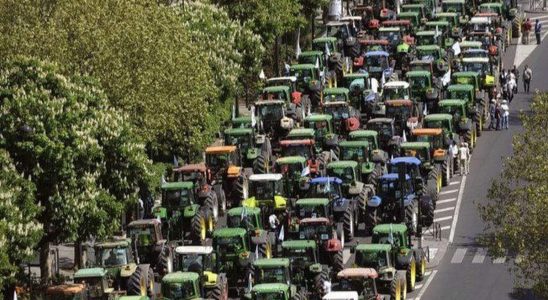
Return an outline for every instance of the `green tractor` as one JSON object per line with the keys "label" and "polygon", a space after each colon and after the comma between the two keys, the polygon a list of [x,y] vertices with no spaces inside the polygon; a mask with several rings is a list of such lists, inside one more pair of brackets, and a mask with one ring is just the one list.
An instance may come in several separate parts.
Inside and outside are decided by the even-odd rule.
{"label": "green tractor", "polygon": [[215,271],[219,274],[223,273],[227,275],[228,287],[231,289],[235,288],[241,297],[243,291],[241,288],[246,286],[251,282],[253,274],[253,262],[259,258],[260,253],[259,249],[266,249],[263,253],[268,254],[271,250],[269,241],[260,237],[250,237],[248,230],[241,228],[221,228],[215,230],[213,234],[213,251],[217,254]]}
{"label": "green tractor", "polygon": [[377,226],[373,229],[372,244],[388,244],[390,246],[390,254],[391,260],[397,270],[405,271],[406,285],[407,291],[410,292],[414,290],[416,282],[420,281],[424,278],[427,255],[424,248],[420,246],[416,247],[413,246],[406,224],[382,224]]}
{"label": "green tractor", "polygon": [[162,192],[162,198],[161,203],[156,204],[153,208],[153,214],[162,221],[162,234],[170,240],[182,240],[189,239],[198,244],[205,243],[208,234],[211,233],[215,226],[215,221],[213,217],[213,209],[218,209],[217,203],[212,203],[211,206],[201,206],[197,204],[195,192],[195,185],[191,182],[167,182],[162,184],[161,188]]}
{"label": "green tractor", "polygon": [[450,174],[450,161],[448,157],[432,157],[432,145],[428,142],[405,142],[401,144],[402,156],[415,157],[421,161],[421,172],[428,181],[430,183],[435,184],[435,193],[433,198],[435,199],[434,203],[436,202],[440,191],[441,191],[442,186],[448,184],[444,178]]}
{"label": "green tractor", "polygon": [[359,73],[344,74],[342,85],[350,90],[349,97],[350,105],[361,112],[360,122],[365,122],[369,117],[373,115],[374,110],[374,106],[379,100],[378,92],[379,84],[374,78],[371,78],[367,72],[363,73],[359,72]]}
{"label": "green tractor", "polygon": [[[281,85],[277,86],[270,86],[263,88],[262,96],[262,100],[283,100],[285,103],[287,112],[285,113],[297,122],[301,122],[304,114],[311,109],[310,105],[310,99],[307,97],[303,97],[299,98],[294,96],[294,93],[292,97],[292,90],[291,86],[285,85]],[[299,58],[303,57],[304,52]]]}
{"label": "green tractor", "polygon": [[310,175],[307,171],[307,161],[305,157],[299,156],[289,156],[278,158],[275,162],[275,172],[282,174],[284,185],[286,189],[286,196],[290,199],[294,199],[301,195],[306,188],[306,182],[310,179]]}
{"label": "green tractor", "polygon": [[[406,271],[401,270],[397,270],[395,266],[396,262],[392,259],[392,246],[389,244],[358,244],[353,250],[355,253],[355,265],[359,267],[375,269],[378,274],[378,277],[376,281],[379,291],[389,294],[391,299],[406,299],[407,289]],[[423,277],[425,271],[423,271]]]}
{"label": "green tractor", "polygon": [[[241,158],[237,146],[210,146],[205,149],[205,162],[208,181],[216,192],[218,199],[226,200],[227,206],[235,205],[239,204],[241,200],[247,198],[247,193],[248,183],[244,168],[241,167]],[[222,190],[222,195],[218,192]]]}
{"label": "green tractor", "polygon": [[288,258],[273,258],[271,259],[259,259],[254,262],[253,266],[255,271],[254,276],[254,285],[251,290],[251,294],[246,294],[246,299],[271,299],[272,296],[276,299],[306,299],[306,289],[302,286],[295,285],[292,281],[292,267]]}
{"label": "green tractor", "polygon": [[399,145],[402,141],[402,137],[398,136],[395,129],[395,123],[394,119],[390,118],[375,118],[368,121],[366,126],[369,131],[373,131],[377,132],[378,142],[378,147],[383,151],[389,156],[399,153]]}
{"label": "green tractor", "polygon": [[252,108],[253,113],[256,117],[257,121],[257,127],[259,133],[270,137],[272,141],[275,141],[281,137],[286,135],[288,131],[295,127],[298,120],[302,120],[302,112],[299,112],[299,117],[296,117],[295,114],[287,110],[287,106],[284,100],[274,99],[276,100],[260,100],[255,102]]}
{"label": "green tractor", "polygon": [[384,172],[383,164],[386,161],[381,159],[378,155],[372,155],[372,150],[368,141],[362,141],[357,140],[353,141],[343,141],[339,143],[339,160],[352,160],[358,162],[359,172],[361,176],[360,181],[365,182],[374,186],[375,186],[377,180]]}
{"label": "green tractor", "polygon": [[430,21],[426,22],[425,26],[427,30],[432,30],[436,31],[441,32],[441,34],[439,38],[440,42],[440,44],[439,45],[445,49],[450,49],[453,45],[455,42],[454,38],[452,37],[451,30],[451,26],[450,22],[441,20],[436,20],[438,21]]}
{"label": "green tractor", "polygon": [[239,148],[239,152],[242,156],[242,163],[244,168],[253,168],[253,173],[265,173],[269,171],[269,165],[272,154],[270,142],[265,135],[257,135],[254,128],[229,128],[224,131],[224,135],[225,145],[230,146],[236,146]]}
{"label": "green tractor", "polygon": [[315,64],[297,64],[290,67],[290,71],[291,75],[297,78],[296,86],[298,91],[308,96],[311,101],[312,107],[317,107],[322,100],[322,91],[324,87],[324,75]]}
{"label": "green tractor", "polygon": [[201,279],[199,273],[193,272],[183,272],[180,271],[168,274],[162,278],[161,289],[162,299],[168,300],[177,299],[228,299],[228,291],[227,286],[222,287],[224,294],[217,294],[213,292],[217,289],[207,289],[204,285],[202,277]]}
{"label": "green tractor", "polygon": [[344,58],[342,53],[339,49],[339,46],[336,37],[321,37],[315,38],[312,42],[312,49],[318,51],[322,51],[324,56],[325,61],[329,71],[336,74],[336,79],[341,79],[344,74]]}
{"label": "green tractor", "polygon": [[447,73],[450,68],[450,64],[451,58],[448,56],[446,51],[437,45],[422,45],[416,47],[416,55],[419,60],[432,60],[434,67],[434,75],[437,77],[441,77]]}
{"label": "green tractor", "polygon": [[477,139],[478,126],[476,120],[479,116],[481,123],[481,117],[477,114],[474,106],[470,107],[468,101],[457,99],[446,99],[439,102],[439,109],[440,113],[445,113],[453,116],[453,125],[458,131],[460,135],[469,146],[471,153],[476,145]]}
{"label": "green tractor", "polygon": [[441,128],[444,142],[447,145],[453,141],[459,141],[459,135],[453,124],[453,117],[451,114],[441,113],[436,114],[430,114],[426,116],[423,121],[423,128],[431,128],[429,129]]}
{"label": "green tractor", "polygon": [[442,0],[441,7],[443,12],[450,12],[457,13],[459,19],[459,23],[461,26],[467,23],[471,14],[472,7],[467,7],[466,0]]}
{"label": "green tractor", "polygon": [[437,106],[437,102],[441,99],[442,93],[442,86],[441,82],[437,77],[433,77],[431,71],[419,70],[415,70],[413,71],[409,71],[405,74],[410,84],[411,94],[414,102],[417,103],[422,102],[424,107],[425,105],[428,112],[434,112]]}
{"label": "green tractor", "polygon": [[[303,124],[304,128],[313,130],[315,143],[316,147],[317,147],[325,151],[336,149],[338,142],[338,135],[334,131],[333,120],[333,116],[329,114],[309,114],[304,120]],[[290,132],[288,138],[296,137],[294,133]],[[309,138],[309,136],[300,136],[297,138]],[[295,133],[296,132],[303,129],[294,129]]]}
{"label": "green tractor", "polygon": [[[226,274],[222,273],[218,274],[214,272],[217,264],[217,254],[213,251],[213,247],[209,246],[180,246],[175,249],[176,254],[177,268],[176,268],[179,273],[193,273],[199,275],[197,285],[201,294],[206,296],[203,298],[212,299],[227,299],[228,295],[228,286]],[[175,287],[172,283],[170,288],[172,292]],[[181,278],[179,275],[175,277]]]}
{"label": "green tractor", "polygon": [[[90,291],[101,299],[112,299],[110,295],[120,295],[123,290],[129,295],[133,295],[150,296],[154,294],[155,285],[153,268],[148,264],[141,264],[134,255],[135,249],[132,249],[133,244],[131,239],[121,239],[123,238],[97,243],[93,247],[95,258],[93,265],[89,261],[85,261],[86,266],[93,266],[90,268],[79,269],[74,276],[74,283],[81,284],[85,283],[90,287]],[[84,250],[86,254],[88,250]]]}
{"label": "green tractor", "polygon": [[[284,140],[280,141],[281,151],[281,157],[294,156],[300,156],[306,159],[307,161],[308,170],[311,176],[319,176],[324,174],[326,164],[332,160],[331,151],[317,151],[319,150],[315,145],[314,139],[307,138],[309,139],[292,139]],[[311,135],[314,135],[313,130]],[[308,129],[301,129],[304,130],[310,130]]]}
{"label": "green tractor", "polygon": [[350,105],[349,90],[346,88],[326,88],[324,91],[324,97],[322,102],[323,108],[323,112],[332,116],[333,118],[333,123],[334,131],[340,136],[345,136],[350,132],[359,129],[361,116],[359,111]]}
{"label": "green tractor", "polygon": [[266,216],[273,213],[279,216],[284,215],[288,207],[287,198],[284,196],[286,191],[284,187],[283,174],[254,174],[249,177],[250,189],[250,197],[242,201],[241,206],[251,208],[257,207],[264,211]]}
{"label": "green tractor", "polygon": [[[452,80],[454,84],[451,91],[449,94],[449,98],[454,99],[464,99],[471,103],[475,103],[476,109],[476,123],[478,136],[481,136],[481,132],[487,123],[489,116],[488,114],[490,86],[481,86],[481,81],[480,74],[476,72],[456,72],[452,74]],[[472,89],[466,85],[472,85],[473,89]]]}
{"label": "green tractor", "polygon": [[440,172],[442,175],[442,186],[446,186],[449,185],[450,179],[455,172],[454,169],[454,163],[452,155],[450,155],[448,150],[452,142],[444,139],[443,130],[440,128],[421,128],[412,130],[410,139],[416,142],[426,142],[430,144],[431,159],[437,164],[441,164]]}
{"label": "green tractor", "polygon": [[133,221],[127,225],[127,235],[131,238],[137,259],[141,263],[151,264],[156,272],[162,276],[173,271],[173,255],[171,245],[169,245],[167,240],[162,235],[162,227],[161,222],[157,219],[143,219],[139,220]]}
{"label": "green tractor", "polygon": [[273,253],[276,247],[276,238],[274,234],[265,229],[263,224],[267,224],[268,220],[267,221],[268,216],[259,208],[237,207],[229,210],[227,216],[227,228],[241,228],[247,230],[249,236],[258,246],[259,244],[257,251],[260,256],[269,258],[273,256]]}

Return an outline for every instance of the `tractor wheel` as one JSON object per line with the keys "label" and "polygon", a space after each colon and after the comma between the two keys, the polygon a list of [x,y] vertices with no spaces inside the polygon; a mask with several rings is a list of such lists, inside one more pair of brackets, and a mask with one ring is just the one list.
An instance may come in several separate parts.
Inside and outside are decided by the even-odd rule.
{"label": "tractor wheel", "polygon": [[357,57],[359,57],[361,50],[360,43],[355,43],[354,46],[351,47],[351,51],[350,55],[352,58],[353,59]]}
{"label": "tractor wheel", "polygon": [[[475,130],[471,129],[471,130],[466,131],[464,138],[464,140],[467,144],[468,142],[470,153],[474,152],[473,151],[474,145],[475,134]],[[472,128],[474,128],[473,126]]]}
{"label": "tractor wheel", "polygon": [[314,291],[315,291],[319,294],[320,298],[319,296],[320,300],[322,297],[326,292],[324,289],[324,283],[329,280],[329,276],[328,276],[327,272],[323,271],[319,273],[314,277]]}
{"label": "tractor wheel", "polygon": [[314,90],[312,91],[311,100],[312,106],[311,104],[312,109],[320,107],[320,105],[322,98],[322,93],[321,89],[317,89],[319,90]]}
{"label": "tractor wheel", "polygon": [[253,173],[256,174],[264,174],[268,173],[269,170],[268,165],[268,160],[264,153],[260,153],[255,159],[253,162]]}
{"label": "tractor wheel", "polygon": [[337,82],[338,81],[343,78],[342,77],[344,73],[344,68],[342,59],[339,59],[336,64],[335,67],[336,74],[337,78]]}
{"label": "tractor wheel", "polygon": [[421,281],[424,279],[426,271],[426,264],[427,264],[426,260],[426,256],[423,254],[422,254],[419,259],[419,260],[416,265],[417,279],[417,281]]}
{"label": "tractor wheel", "polygon": [[390,285],[390,299],[397,300],[401,300],[402,288],[402,281],[403,281],[400,277],[400,273],[398,272],[397,271],[393,278]]}
{"label": "tractor wheel", "polygon": [[343,225],[345,238],[349,241],[352,241],[354,238],[355,228],[354,211],[352,207],[350,206],[349,205],[344,213],[343,220]]}
{"label": "tractor wheel", "polygon": [[330,155],[329,152],[322,152],[317,159],[318,167],[320,169],[320,173],[319,176],[325,176],[325,173],[326,167],[330,159]]}
{"label": "tractor wheel", "polygon": [[204,244],[206,240],[207,234],[207,224],[208,214],[206,210],[204,209],[200,209],[195,215],[192,219],[191,224],[191,233],[193,240],[194,240],[200,244]]}
{"label": "tractor wheel", "polygon": [[224,216],[227,210],[227,206],[226,195],[223,189],[221,188],[218,193],[217,196],[219,207],[219,214],[222,216]]}
{"label": "tractor wheel", "polygon": [[411,259],[407,267],[406,274],[406,278],[407,292],[411,292],[415,289],[416,277],[416,261],[414,256],[411,256]]}
{"label": "tractor wheel", "polygon": [[421,207],[421,215],[420,217],[422,225],[426,227],[430,227],[432,225],[434,217],[434,205],[432,202],[431,198],[427,196],[423,196],[421,199],[420,203]]}
{"label": "tractor wheel", "polygon": [[412,200],[410,204],[409,205],[405,207],[405,222],[409,231],[410,234],[414,235],[417,233],[418,221],[418,205],[416,200]]}
{"label": "tractor wheel", "polygon": [[438,185],[438,176],[439,176],[437,168],[433,168],[428,174],[427,183],[427,193],[430,194],[433,200],[434,204],[434,206],[439,197],[440,188]]}
{"label": "tractor wheel", "polygon": [[373,170],[369,175],[367,179],[367,183],[372,185],[376,187],[377,186],[378,178],[382,176],[383,171],[383,167],[379,164],[377,164]]}
{"label": "tractor wheel", "polygon": [[484,108],[482,104],[480,104],[479,108],[476,112],[475,116],[476,122],[476,130],[478,138],[480,136],[481,136],[483,128],[483,112]]}
{"label": "tractor wheel", "polygon": [[370,234],[372,234],[373,230],[373,229],[376,225],[380,223],[380,219],[378,215],[376,214],[378,213],[376,208],[368,207],[368,208],[365,215],[365,225],[366,231]]}
{"label": "tractor wheel", "polygon": [[[406,299],[407,293],[407,282],[405,278],[406,277],[405,274],[401,274],[403,275],[400,275],[401,287],[402,287],[401,292],[401,299],[404,300]],[[405,272],[400,271],[400,272],[405,273]]]}
{"label": "tractor wheel", "polygon": [[332,260],[333,258],[333,263],[332,265],[334,274],[336,274],[342,270],[344,269],[343,250],[341,249],[333,255]]}
{"label": "tractor wheel", "polygon": [[129,278],[127,284],[127,295],[134,295],[147,296],[147,277],[146,279],[147,274],[143,266],[137,266],[137,267],[133,274]]}
{"label": "tractor wheel", "polygon": [[211,212],[214,222],[217,223],[219,215],[219,209],[218,200],[216,194],[212,191],[208,193],[204,202],[205,207]]}
{"label": "tractor wheel", "polygon": [[261,153],[262,153],[270,160],[271,160],[272,154],[272,148],[270,138],[266,137],[265,136],[265,140],[261,147]]}
{"label": "tractor wheel", "polygon": [[240,202],[246,198],[247,198],[247,194],[248,184],[247,180],[244,175],[240,175],[238,179],[234,182],[232,194],[232,206],[235,207],[239,206]]}
{"label": "tractor wheel", "polygon": [[444,187],[449,185],[451,175],[450,174],[450,167],[447,159],[443,161],[442,165],[441,163],[442,182],[442,186]]}
{"label": "tractor wheel", "polygon": [[173,255],[171,249],[166,245],[165,245],[160,254],[157,267],[158,273],[162,276],[163,276],[169,273],[173,272]]}
{"label": "tractor wheel", "polygon": [[155,279],[153,270],[150,266],[148,269],[147,283],[147,296],[149,296],[149,299],[153,299],[153,298],[155,295]]}
{"label": "tractor wheel", "polygon": [[303,300],[307,299],[306,294],[304,291],[305,290],[300,289],[295,295],[293,295],[292,299],[295,300]]}
{"label": "tractor wheel", "polygon": [[228,286],[227,279],[225,274],[220,274],[217,279],[217,281],[214,287],[206,291],[206,299],[223,300],[227,300],[228,298]]}
{"label": "tractor wheel", "polygon": [[262,258],[272,258],[272,248],[270,243],[268,242],[266,242],[258,245],[258,249],[259,257]]}
{"label": "tractor wheel", "polygon": [[357,201],[359,210],[359,215],[364,217],[366,213],[368,208],[367,207],[367,202],[369,198],[375,195],[374,190],[369,189],[371,188],[364,187],[360,193],[357,197]]}

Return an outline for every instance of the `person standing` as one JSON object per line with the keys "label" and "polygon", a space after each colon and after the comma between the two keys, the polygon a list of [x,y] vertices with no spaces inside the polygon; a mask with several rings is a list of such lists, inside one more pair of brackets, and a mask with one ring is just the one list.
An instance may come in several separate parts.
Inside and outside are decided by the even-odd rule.
{"label": "person standing", "polygon": [[520,74],[518,68],[514,64],[512,71],[515,77],[515,83],[516,83],[515,87],[514,94],[517,94],[518,92],[518,86]]}
{"label": "person standing", "polygon": [[506,71],[504,68],[500,74],[500,84],[501,86],[505,86],[507,82],[507,76]]}
{"label": "person standing", "polygon": [[528,67],[530,66],[526,65],[523,74],[524,88],[524,92],[529,93],[530,87],[530,83],[532,79],[532,70]]}
{"label": "person standing", "polygon": [[541,35],[540,37],[541,31],[541,22],[540,24],[539,19],[536,19],[535,24],[535,29],[534,27],[536,40],[537,41],[537,45],[541,43]]}
{"label": "person standing", "polygon": [[489,110],[490,120],[489,129],[491,130],[496,128],[495,118],[496,112],[496,100],[493,98],[490,103]]}
{"label": "person standing", "polygon": [[502,116],[501,111],[500,105],[498,102],[496,105],[495,112],[496,126],[496,130],[500,130]]}
{"label": "person standing", "polygon": [[460,173],[461,177],[464,174],[468,174],[468,167],[469,151],[467,143],[462,142],[464,143],[461,143],[461,147],[459,149],[459,165]]}
{"label": "person standing", "polygon": [[455,173],[458,168],[458,153],[459,149],[455,140],[453,140],[451,144],[449,149],[453,164],[453,169],[454,169],[453,173]]}
{"label": "person standing", "polygon": [[528,18],[524,24],[524,30],[525,44],[529,44],[530,36],[530,32],[532,28],[532,25],[529,18]]}
{"label": "person standing", "polygon": [[501,105],[502,113],[502,126],[500,126],[504,129],[508,129],[509,127],[508,121],[509,115],[509,108],[508,104],[506,100],[503,100]]}

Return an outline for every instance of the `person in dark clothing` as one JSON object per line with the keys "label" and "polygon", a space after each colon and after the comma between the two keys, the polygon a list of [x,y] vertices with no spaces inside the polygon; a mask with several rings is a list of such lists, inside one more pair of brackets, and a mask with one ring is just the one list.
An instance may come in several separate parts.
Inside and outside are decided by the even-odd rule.
{"label": "person in dark clothing", "polygon": [[541,25],[538,19],[536,19],[535,24],[535,28],[534,28],[537,44],[540,44],[541,42],[541,35],[540,37],[541,31]]}
{"label": "person in dark clothing", "polygon": [[501,86],[505,86],[507,81],[507,73],[505,69],[504,68],[500,74],[500,82]]}
{"label": "person in dark clothing", "polygon": [[501,107],[499,103],[497,103],[495,111],[496,126],[496,130],[500,130],[502,123],[501,125],[502,117],[502,111]]}
{"label": "person in dark clothing", "polygon": [[532,79],[532,70],[528,67],[530,66],[526,65],[523,72],[524,90],[527,93],[529,93],[530,83]]}
{"label": "person in dark clothing", "polygon": [[512,71],[512,72],[515,76],[515,81],[516,83],[514,87],[514,92],[512,93],[516,94],[518,93],[518,89],[519,79],[520,75],[519,70],[516,66],[517,65],[514,65]]}

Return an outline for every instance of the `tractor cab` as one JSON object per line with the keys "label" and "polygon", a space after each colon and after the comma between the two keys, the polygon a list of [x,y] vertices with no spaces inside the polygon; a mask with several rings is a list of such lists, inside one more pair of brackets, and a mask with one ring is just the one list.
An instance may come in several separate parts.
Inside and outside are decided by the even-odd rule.
{"label": "tractor cab", "polygon": [[328,59],[327,55],[332,54],[339,52],[339,48],[337,44],[338,42],[337,38],[332,36],[327,36],[325,37],[315,38],[312,42],[312,50],[315,51],[319,51],[323,52],[324,57],[326,57],[325,59]]}
{"label": "tractor cab", "polygon": [[494,30],[491,18],[487,17],[479,16],[474,16],[469,20],[468,25],[468,30],[471,32],[490,32],[494,31]]}
{"label": "tractor cab", "polygon": [[250,232],[254,232],[256,230],[263,229],[263,222],[262,218],[261,209],[256,207],[235,207],[228,210],[227,215],[228,213],[227,222],[227,227],[232,228],[241,228],[245,229]]}
{"label": "tractor cab", "polygon": [[380,149],[381,149],[390,154],[394,151],[397,150],[400,138],[396,133],[395,128],[394,119],[388,118],[375,118],[367,121],[367,129],[375,131],[378,133],[378,137]]}
{"label": "tractor cab", "polygon": [[[400,145],[401,147],[401,154],[406,157],[412,157],[416,158],[425,165],[431,162],[431,145],[426,142],[405,142]],[[397,170],[393,167],[391,171],[396,172]]]}
{"label": "tractor cab", "polygon": [[441,113],[435,114],[430,114],[426,116],[423,121],[423,128],[441,128],[443,132],[444,138],[446,140],[459,140],[453,125],[453,115]]}
{"label": "tractor cab", "polygon": [[296,83],[297,89],[300,92],[309,94],[315,91],[320,91],[322,86],[321,81],[324,75],[318,67],[314,64],[298,64],[290,66],[290,74],[297,79]]}
{"label": "tractor cab", "polygon": [[291,102],[291,90],[289,86],[285,86],[284,85],[280,86],[270,86],[263,88],[262,94],[261,95],[261,99],[264,100],[283,100],[286,104],[290,104]]}
{"label": "tractor cab", "polygon": [[256,207],[260,208],[267,207],[276,211],[285,211],[287,203],[286,199],[284,196],[284,187],[282,178],[283,178],[282,174],[254,174],[249,177],[249,192],[250,198],[246,199],[242,202],[242,206],[247,207]]}
{"label": "tractor cab", "polygon": [[428,45],[435,45],[440,46],[442,45],[441,32],[437,32],[434,30],[422,30],[424,31],[419,31],[414,35],[416,35],[416,39],[417,45],[421,46]]}
{"label": "tractor cab", "polygon": [[[421,60],[430,59],[436,61],[445,58],[445,52],[441,47],[436,44],[430,44],[426,45],[424,44],[420,44],[422,45],[416,47],[417,57],[417,58]],[[431,32],[426,32],[429,33],[424,35],[426,36],[432,36]]]}
{"label": "tractor cab", "polygon": [[260,259],[256,260],[253,264],[255,272],[254,277],[254,284],[277,283],[283,283],[289,285],[291,284],[291,279],[290,268],[291,270],[290,261],[288,258],[272,258],[268,259]]}
{"label": "tractor cab", "polygon": [[371,150],[375,150],[379,149],[378,134],[378,132],[373,130],[358,130],[349,134],[349,140],[352,141],[367,141]]}
{"label": "tractor cab", "polygon": [[173,268],[171,250],[167,244],[167,240],[162,236],[162,226],[160,220],[156,219],[143,219],[139,220],[133,221],[127,225],[127,234],[132,240],[134,249],[136,249],[136,255],[140,263],[147,263],[159,267],[158,273],[163,274],[171,272]]}
{"label": "tractor cab", "polygon": [[451,35],[451,31],[452,31],[450,23],[447,21],[428,21],[430,22],[426,22],[425,26],[427,30],[432,30],[438,34],[440,34],[439,41],[439,45],[446,49],[452,47],[454,43],[454,40]]}
{"label": "tractor cab", "polygon": [[307,218],[300,220],[299,229],[298,240],[310,240],[315,241],[320,245],[322,245],[323,250],[327,250],[328,245],[331,240],[335,240],[339,242],[339,246],[341,246],[339,238],[345,238],[341,231],[339,236],[333,224],[328,218],[322,217],[317,218]]}
{"label": "tractor cab", "polygon": [[389,41],[391,49],[395,49],[401,42],[403,37],[401,31],[399,27],[380,27],[377,32],[377,39],[381,40],[385,40]]}
{"label": "tractor cab", "polygon": [[337,275],[338,284],[334,286],[334,290],[345,291],[357,291],[359,295],[365,299],[378,299],[379,295],[377,289],[376,280],[378,277],[377,270],[370,268],[347,268],[338,272]]}
{"label": "tractor cab", "polygon": [[[470,104],[474,104],[476,97],[475,93],[476,89],[475,89],[473,84],[464,84],[458,83],[460,84],[453,84],[447,87],[447,97],[451,99],[459,99],[464,101]],[[456,80],[464,83],[464,76],[459,74],[460,78]],[[473,78],[468,77],[467,80],[469,83],[469,80],[473,80]],[[477,71],[473,73],[478,74]]]}
{"label": "tractor cab", "polygon": [[393,70],[390,65],[389,60],[389,53],[385,51],[370,51],[365,54],[365,63],[364,63],[367,67],[366,71],[370,74],[370,76],[379,80],[384,76],[386,80],[388,78],[392,75]]}
{"label": "tractor cab", "polygon": [[196,164],[189,164],[179,167],[173,169],[173,174],[172,181],[182,181],[193,182],[195,186],[200,187],[208,182],[208,174],[206,165],[203,163]]}
{"label": "tractor cab", "polygon": [[[239,264],[240,268],[237,272],[241,271],[241,267],[246,267],[250,261],[245,261],[245,258],[255,257],[250,252],[248,232],[242,228],[219,228],[221,229],[216,229],[213,235],[213,249],[217,256],[217,262],[216,269],[220,272],[218,273],[224,272],[224,269],[232,269],[231,271],[237,271],[232,268],[236,267],[234,263]],[[241,256],[244,260],[240,260]]]}
{"label": "tractor cab", "polygon": [[360,39],[359,42],[361,46],[361,50],[363,55],[357,58],[354,59],[354,66],[360,68],[364,67],[365,63],[365,56],[364,58],[365,53],[373,51],[389,51],[389,47],[390,43],[388,40],[372,39]]}
{"label": "tractor cab", "polygon": [[409,4],[405,4],[401,5],[401,11],[402,13],[413,12],[418,13],[418,15],[421,21],[429,19],[431,14],[426,8],[424,4],[422,3],[407,3]]}
{"label": "tractor cab", "polygon": [[238,149],[236,146],[212,146],[206,148],[205,153],[205,159],[206,165],[212,177],[211,180],[218,180],[223,177],[237,177],[240,172],[240,157]]}
{"label": "tractor cab", "polygon": [[463,58],[489,58],[489,54],[488,50],[480,49],[468,49],[464,51],[461,51],[462,57]]}
{"label": "tractor cab", "polygon": [[482,80],[482,85],[485,87],[491,87],[495,85],[496,81],[495,73],[493,69],[493,65],[490,62],[489,58],[482,58],[479,57],[475,58],[463,58],[461,62],[464,71],[471,71],[479,73]]}
{"label": "tractor cab", "polygon": [[323,109],[324,113],[332,116],[333,120],[334,130],[340,135],[344,135],[348,132],[358,129],[360,125],[359,122],[360,114],[355,108],[350,105],[349,96],[349,90],[345,88],[328,88],[324,90]]}
{"label": "tractor cab", "polygon": [[[339,143],[339,148],[340,152],[339,157],[340,160],[352,160],[357,162],[360,164],[360,168],[362,175],[366,175],[372,172],[372,171],[375,166],[374,162],[370,162],[371,152],[370,146],[368,141],[343,141]],[[367,180],[361,180],[365,182]]]}
{"label": "tractor cab", "polygon": [[264,143],[264,135],[256,135],[253,128],[229,128],[224,131],[224,138],[226,146],[236,146],[239,148],[239,152],[244,156],[243,161],[244,167],[252,167],[255,159],[260,153],[260,148],[257,144],[257,139]]}
{"label": "tractor cab", "polygon": [[320,70],[324,70],[325,66],[325,60],[323,57],[324,53],[321,51],[304,51],[299,54],[298,59],[298,63],[301,64],[314,64],[312,65],[318,64],[318,66]]}
{"label": "tractor cab", "polygon": [[409,11],[405,12],[401,12],[398,14],[397,15],[397,19],[400,20],[406,20],[410,22],[413,27],[418,28],[421,24],[421,15],[419,12],[413,11]]}
{"label": "tractor cab", "polygon": [[[333,120],[333,116],[329,114],[311,114],[305,118],[303,124],[304,128],[313,130],[313,137],[318,147],[324,150],[328,150],[336,144],[338,140],[338,136],[334,132]],[[300,138],[311,138],[309,137],[304,137],[304,136]]]}
{"label": "tractor cab", "polygon": [[316,152],[315,143],[314,139],[288,139],[280,141],[281,150],[282,157],[291,156],[299,156],[303,157],[308,160],[315,158]]}
{"label": "tractor cab", "polygon": [[[328,218],[332,217],[332,212],[330,208],[330,199],[326,198],[303,198],[296,201],[294,209],[291,213],[288,220],[288,226],[287,231],[291,237],[298,237],[299,230],[300,226],[300,221],[307,218]],[[312,189],[316,190],[316,187],[312,187]],[[307,197],[308,195],[304,196]]]}
{"label": "tractor cab", "polygon": [[283,135],[283,133],[294,127],[294,122],[302,116],[297,116],[293,110],[291,118],[288,117],[290,114],[286,106],[286,102],[283,100],[261,100],[254,103],[255,111],[256,116],[257,116],[259,133],[268,134],[278,136]]}
{"label": "tractor cab", "polygon": [[389,173],[398,173],[398,167],[400,163],[404,163],[406,167],[406,172],[411,178],[413,185],[413,190],[418,193],[423,186],[425,182],[423,174],[421,173],[421,169],[423,166],[423,162],[415,157],[397,157],[390,160],[389,167]]}
{"label": "tractor cab", "polygon": [[436,102],[440,99],[440,94],[441,82],[432,77],[432,73],[430,71],[418,70],[410,71],[406,73],[407,80],[410,84],[410,88],[412,97],[415,103],[419,103],[427,105],[428,111],[432,111],[436,106]]}
{"label": "tractor cab", "polygon": [[186,272],[190,272],[197,273],[202,275],[210,276],[215,267],[216,263],[217,254],[213,251],[213,247],[209,246],[178,246],[175,250],[176,255],[177,259],[175,260],[178,262],[177,269],[179,271]]}
{"label": "tractor cab", "polygon": [[418,129],[411,130],[411,139],[415,142],[426,142],[430,144],[433,149],[442,149],[445,151],[449,146],[452,141],[445,140],[443,134],[443,130],[440,128],[422,128]]}
{"label": "tractor cab", "polygon": [[468,9],[466,5],[466,1],[464,0],[442,0],[441,7],[443,12],[450,12],[457,13],[459,17],[459,23],[462,24],[467,23],[468,19],[467,15],[471,8]]}
{"label": "tractor cab", "polygon": [[396,271],[395,267],[396,263],[392,257],[392,246],[387,244],[359,244],[355,249],[355,263],[358,267],[367,268],[371,268],[377,271],[379,277],[376,282],[380,290],[387,292],[390,291],[390,286],[394,278]]}
{"label": "tractor cab", "polygon": [[306,183],[311,175],[306,173],[307,163],[307,158],[300,156],[288,156],[278,158],[275,162],[275,166],[274,171],[278,173],[282,174],[285,188],[288,190],[286,194],[290,198],[294,198],[298,196],[306,186]]}
{"label": "tractor cab", "polygon": [[[58,286],[49,288],[46,293],[46,299],[56,300],[61,299],[88,299],[83,297],[85,295],[91,299],[107,299],[110,297],[115,298],[126,294],[126,291],[118,290],[113,282],[108,269],[100,268],[87,268],[85,269],[79,269],[74,275],[74,284]],[[79,296],[83,298],[76,298]]]}
{"label": "tractor cab", "polygon": [[200,277],[198,273],[190,272],[175,272],[166,275],[162,279],[161,289],[162,297],[168,299],[197,299],[201,298],[202,294],[202,288],[200,284]]}
{"label": "tractor cab", "polygon": [[415,127],[418,126],[419,119],[418,115],[422,114],[422,110],[415,104],[410,100],[396,99],[398,100],[386,100],[385,103],[386,110],[385,117],[394,119],[395,130],[397,135],[403,136],[403,132]]}
{"label": "tractor cab", "polygon": [[409,83],[404,81],[389,81],[384,84],[382,93],[382,97],[384,101],[388,100],[392,100],[403,99],[409,100],[410,96]]}

